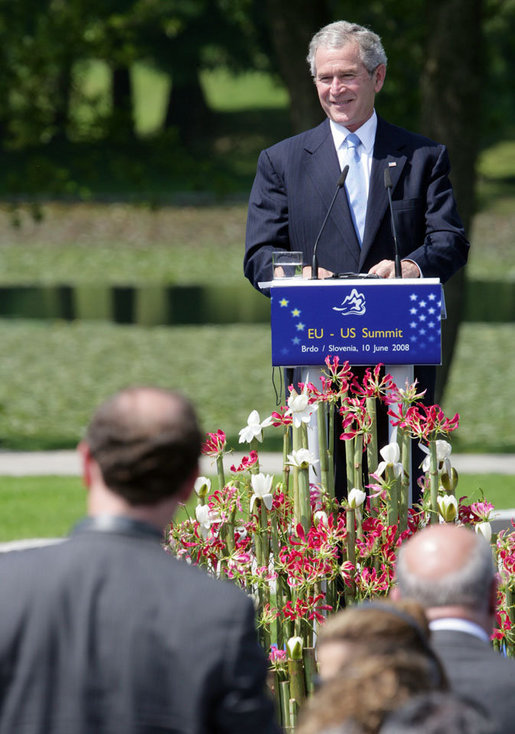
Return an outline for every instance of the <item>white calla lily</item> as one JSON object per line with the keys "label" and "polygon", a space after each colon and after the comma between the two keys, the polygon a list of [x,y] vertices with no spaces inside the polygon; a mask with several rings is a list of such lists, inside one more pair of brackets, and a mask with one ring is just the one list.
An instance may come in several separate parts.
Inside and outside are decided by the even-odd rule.
{"label": "white calla lily", "polygon": [[302,659],[303,645],[303,638],[299,636],[295,636],[288,639],[286,643],[288,654],[291,660],[298,660]]}
{"label": "white calla lily", "polygon": [[249,415],[247,421],[247,425],[239,431],[239,443],[250,442],[255,438],[259,441],[262,441],[262,430],[263,424],[261,423],[259,414],[257,410],[253,410]]}
{"label": "white calla lily", "polygon": [[314,465],[319,462],[314,453],[308,449],[304,448],[300,448],[300,449],[292,451],[292,453],[287,455],[287,464],[303,469],[307,468]]}
{"label": "white calla lily", "polygon": [[[436,441],[436,449],[437,461],[444,464],[443,470],[447,473],[450,474],[452,467],[451,468],[450,456],[452,452],[452,447],[450,443],[444,440],[440,439]],[[422,444],[419,444],[419,448],[427,455],[422,464],[422,470],[425,472],[429,471],[430,467],[430,452],[428,447]]]}
{"label": "white calla lily", "polygon": [[201,533],[203,537],[206,537],[212,524],[220,521],[220,516],[214,511],[210,509],[208,505],[197,505],[195,512],[196,518],[200,526]]}
{"label": "white calla lily", "polygon": [[319,524],[323,525],[328,526],[328,516],[326,512],[322,510],[318,510],[314,512],[313,516],[313,520],[315,527]]}
{"label": "white calla lily", "polygon": [[397,478],[401,476],[403,472],[403,466],[400,462],[400,448],[397,442],[391,442],[385,446],[380,450],[380,454],[383,460],[379,463],[375,473],[376,475],[381,476],[389,465],[392,466],[394,475]]}
{"label": "white calla lily", "polygon": [[306,386],[299,395],[293,388],[288,399],[288,408],[287,415],[291,415],[294,427],[299,428],[304,423],[309,423],[311,419],[311,415],[317,410],[317,403],[310,404],[308,395],[307,395]]}
{"label": "white calla lily", "polygon": [[356,488],[352,488],[348,495],[348,505],[350,509],[356,509],[360,507],[364,502],[366,498],[366,493],[362,490]]}
{"label": "white calla lily", "polygon": [[207,477],[203,476],[199,476],[196,480],[194,484],[194,490],[198,496],[205,496],[210,491],[211,487],[211,480]]}
{"label": "white calla lily", "polygon": [[484,522],[477,523],[475,527],[475,533],[482,535],[489,542],[491,541],[492,533],[492,528],[490,522],[486,521],[482,521]]}
{"label": "white calla lily", "polygon": [[455,495],[439,495],[437,499],[438,508],[441,515],[445,522],[452,522],[456,518],[458,511],[458,504]]}
{"label": "white calla lily", "polygon": [[250,510],[252,513],[253,506],[256,500],[257,499],[261,499],[268,511],[272,508],[273,496],[271,490],[274,475],[260,473],[251,475],[251,484],[253,492],[250,503]]}

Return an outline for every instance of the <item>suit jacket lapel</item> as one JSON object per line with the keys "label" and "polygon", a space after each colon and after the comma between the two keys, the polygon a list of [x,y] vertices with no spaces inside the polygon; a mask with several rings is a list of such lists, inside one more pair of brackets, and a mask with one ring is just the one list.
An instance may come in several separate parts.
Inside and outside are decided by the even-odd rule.
{"label": "suit jacket lapel", "polygon": [[[341,172],[328,120],[314,130],[312,136],[305,145],[305,168],[321,198],[324,217],[334,195],[337,181]],[[352,221],[346,195],[344,189],[339,192],[338,197],[333,207],[330,217],[340,232],[342,240],[340,245],[347,250],[350,256],[355,262],[355,267],[358,267],[360,249]]]}
{"label": "suit jacket lapel", "polygon": [[[396,132],[396,128],[378,117],[378,122],[374,146],[364,237],[360,260],[360,268],[365,261],[370,251],[382,220],[385,216],[389,216],[388,205],[388,196],[384,184],[384,168],[389,167],[392,183],[392,191],[394,191],[406,161],[406,157],[401,151],[403,145]],[[392,260],[394,255],[392,251]]]}

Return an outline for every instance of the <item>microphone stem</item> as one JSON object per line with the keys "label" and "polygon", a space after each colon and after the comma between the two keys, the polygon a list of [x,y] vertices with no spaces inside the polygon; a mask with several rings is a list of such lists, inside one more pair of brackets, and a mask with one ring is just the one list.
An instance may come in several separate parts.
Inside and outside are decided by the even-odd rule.
{"label": "microphone stem", "polygon": [[390,212],[391,218],[392,232],[394,241],[394,249],[395,255],[394,259],[395,269],[395,278],[402,278],[402,268],[399,253],[398,245],[395,222],[393,211],[392,197],[391,190],[391,186],[387,186],[388,195]]}

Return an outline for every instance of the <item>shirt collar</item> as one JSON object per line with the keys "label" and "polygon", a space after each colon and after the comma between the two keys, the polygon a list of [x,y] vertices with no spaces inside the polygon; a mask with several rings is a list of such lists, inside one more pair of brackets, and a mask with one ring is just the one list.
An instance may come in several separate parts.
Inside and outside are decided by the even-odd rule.
{"label": "shirt collar", "polygon": [[127,516],[113,515],[100,515],[98,516],[89,516],[78,523],[72,530],[72,534],[78,534],[86,532],[94,532],[119,534],[142,537],[153,538],[161,542],[163,538],[163,533],[156,527],[147,523]]}
{"label": "shirt collar", "polygon": [[489,643],[490,639],[488,635],[482,627],[472,621],[461,618],[456,618],[441,618],[430,621],[429,626],[431,631],[439,631],[444,630],[448,631],[463,632],[471,635]]}
{"label": "shirt collar", "polygon": [[[367,155],[371,155],[373,150],[377,128],[377,115],[374,109],[372,116],[359,128],[355,132],[359,137]],[[330,120],[330,125],[335,147],[338,150],[350,132],[347,128],[340,124]]]}

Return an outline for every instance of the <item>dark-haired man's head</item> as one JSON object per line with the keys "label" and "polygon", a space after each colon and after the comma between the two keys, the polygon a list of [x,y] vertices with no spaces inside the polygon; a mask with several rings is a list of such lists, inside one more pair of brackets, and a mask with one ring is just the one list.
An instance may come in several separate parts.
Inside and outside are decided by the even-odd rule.
{"label": "dark-haired man's head", "polygon": [[90,487],[100,485],[131,507],[152,506],[181,494],[185,486],[191,484],[197,473],[202,437],[195,412],[190,402],[178,393],[157,387],[132,387],[120,391],[103,403],[94,414],[80,448],[84,463],[86,484]]}

